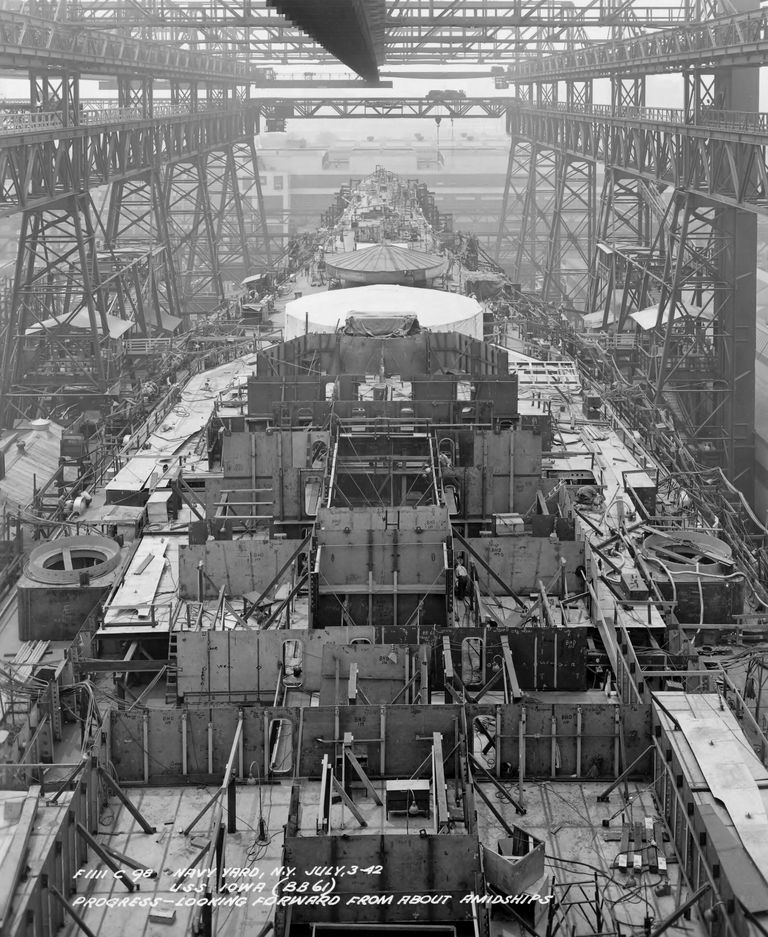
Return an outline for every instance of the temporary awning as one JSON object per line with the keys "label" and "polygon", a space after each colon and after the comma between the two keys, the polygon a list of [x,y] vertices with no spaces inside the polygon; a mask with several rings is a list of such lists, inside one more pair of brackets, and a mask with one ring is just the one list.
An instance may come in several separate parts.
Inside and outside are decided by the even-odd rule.
{"label": "temporary awning", "polygon": [[[91,324],[89,313],[85,307],[81,307],[76,311],[60,317],[52,317],[32,325],[26,330],[25,335],[31,335],[63,328],[74,329],[90,330]],[[126,320],[107,314],[105,317],[110,339],[118,339],[135,324],[133,320]],[[97,313],[96,323],[100,330],[101,318]]]}
{"label": "temporary awning", "polygon": [[[583,326],[590,329],[598,329],[603,326],[604,316],[603,311],[586,314],[582,317]],[[613,312],[609,312],[608,319],[608,325],[613,324],[616,320]]]}
{"label": "temporary awning", "polygon": [[[655,327],[658,319],[658,305],[654,305],[630,314],[630,318],[643,330],[648,330]],[[670,307],[666,306],[661,323],[667,323],[669,315],[668,311]]]}
{"label": "temporary awning", "polygon": [[258,274],[249,276],[245,278],[241,281],[241,286],[247,287],[253,284],[263,284],[268,276],[267,272],[266,273]]}
{"label": "temporary awning", "polygon": [[160,311],[159,314],[159,327],[163,330],[169,332],[175,332],[182,323],[182,319],[167,313]]}
{"label": "temporary awning", "polygon": [[[655,327],[658,319],[658,305],[654,305],[630,314],[630,318],[643,330],[649,330]],[[678,309],[675,314],[676,320],[685,318],[694,320],[701,318],[711,320],[712,316],[709,310],[698,310],[696,315],[693,316],[688,313]],[[669,312],[670,306],[666,305],[661,322],[662,326],[669,321]]]}

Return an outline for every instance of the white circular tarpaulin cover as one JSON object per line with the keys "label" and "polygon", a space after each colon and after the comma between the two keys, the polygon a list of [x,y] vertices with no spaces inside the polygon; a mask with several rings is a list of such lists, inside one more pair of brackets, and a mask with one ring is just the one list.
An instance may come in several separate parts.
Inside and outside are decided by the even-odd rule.
{"label": "white circular tarpaulin cover", "polygon": [[359,319],[415,315],[422,329],[438,332],[458,332],[480,340],[483,338],[483,307],[470,297],[444,291],[401,286],[376,284],[368,286],[329,291],[307,295],[286,303],[283,338],[287,340],[307,332],[333,332],[344,326],[349,315]]}

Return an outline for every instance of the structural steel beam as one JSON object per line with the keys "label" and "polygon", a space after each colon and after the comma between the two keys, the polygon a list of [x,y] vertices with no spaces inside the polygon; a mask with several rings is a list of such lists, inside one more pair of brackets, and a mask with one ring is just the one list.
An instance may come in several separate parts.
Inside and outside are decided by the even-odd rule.
{"label": "structural steel beam", "polygon": [[252,68],[245,60],[182,48],[179,44],[168,44],[145,38],[137,38],[66,23],[57,20],[3,11],[0,17],[0,68],[7,70],[40,68],[45,69],[77,68],[78,72],[89,75],[130,76],[143,75],[153,78],[190,79],[224,85],[247,82]]}
{"label": "structural steel beam", "polygon": [[[691,1],[653,5],[644,0],[614,5],[592,0],[582,6],[575,6],[567,0],[552,0],[543,6],[538,0],[463,0],[458,4],[453,0],[409,0],[406,5],[399,0],[386,0],[386,27],[389,32],[401,27],[417,30],[462,27],[475,30],[507,26],[608,26],[625,25],[661,28],[685,25],[703,12],[702,5]],[[67,22],[88,23],[100,28],[116,28],[122,26],[176,25],[180,22],[201,30],[212,27],[247,26],[254,29],[274,30],[282,28],[297,36],[302,34],[282,17],[276,14],[267,0],[252,0],[248,5],[233,5],[221,0],[208,0],[204,3],[177,2],[135,3],[126,8],[122,0],[86,0],[67,10]]]}
{"label": "structural steel beam", "polygon": [[[118,29],[136,37],[148,32],[157,39],[249,55],[252,61],[332,62],[334,55],[372,76],[383,52],[388,63],[430,63],[496,61],[510,54],[580,48],[591,40],[620,38],[625,31],[648,27],[667,30],[718,14],[716,3],[684,2],[655,7],[644,0],[617,5],[591,0],[581,7],[560,1],[544,5],[533,0],[461,0],[413,0],[343,1],[348,12],[341,16],[331,16],[323,4],[324,19],[335,31],[329,36],[322,22],[311,16],[315,2],[255,0],[246,6],[226,4],[220,0],[199,4],[166,2],[126,6],[118,2],[77,4],[66,11],[67,22],[103,29]],[[274,6],[293,17],[293,23],[276,15],[269,7]]]}
{"label": "structural steel beam", "polygon": [[683,71],[690,68],[756,67],[763,63],[768,52],[768,9],[762,9],[707,20],[701,23],[602,43],[591,43],[579,50],[523,60],[508,68],[507,74],[510,81],[519,82],[553,79],[559,81],[621,74],[634,76]]}
{"label": "structural steel beam", "polygon": [[548,107],[521,104],[508,109],[508,129],[513,137],[534,142],[539,148],[562,152],[570,156],[605,164],[627,175],[700,195],[708,200],[761,213],[768,212],[768,118],[761,114],[742,114],[720,111],[703,116],[700,124],[685,123],[683,110],[630,107],[617,113],[607,106],[572,107],[554,104]]}
{"label": "structural steel beam", "polygon": [[42,207],[110,182],[145,175],[152,162],[168,165],[188,159],[197,154],[223,148],[239,140],[249,141],[254,134],[253,113],[241,107],[179,112],[147,119],[133,112],[129,115],[121,114],[112,122],[71,127],[58,126],[0,135],[0,214],[9,214],[16,210]]}
{"label": "structural steel beam", "polygon": [[332,117],[355,118],[387,117],[408,118],[498,118],[504,116],[508,107],[514,103],[513,99],[506,97],[418,97],[399,97],[333,98],[325,96],[308,98],[260,99],[249,102],[259,116],[265,118],[282,118],[286,119]]}
{"label": "structural steel beam", "polygon": [[287,17],[297,26],[317,40],[320,45],[365,79],[371,81],[378,81],[378,65],[383,56],[385,0],[327,0],[319,6],[314,0],[267,0],[268,4]]}

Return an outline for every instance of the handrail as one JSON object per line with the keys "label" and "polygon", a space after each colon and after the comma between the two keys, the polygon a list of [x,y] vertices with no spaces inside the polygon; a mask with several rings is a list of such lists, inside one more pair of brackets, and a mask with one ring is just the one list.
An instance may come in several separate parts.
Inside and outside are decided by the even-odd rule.
{"label": "handrail", "polygon": [[600,119],[642,121],[658,124],[662,123],[700,128],[709,127],[730,131],[739,131],[765,134],[768,130],[768,113],[723,110],[714,108],[701,108],[692,116],[683,108],[670,108],[603,105],[580,105],[557,102],[549,104],[537,104],[526,102],[518,102],[516,106],[526,111],[546,112],[550,111],[560,114],[594,117]]}
{"label": "handrail", "polygon": [[762,9],[720,17],[701,23],[688,24],[675,29],[659,31],[627,39],[598,42],[579,50],[523,60],[510,69],[506,76],[511,83],[535,79],[563,80],[576,73],[597,77],[631,65],[640,67],[644,72],[651,71],[668,71],[670,62],[681,58],[692,59],[696,53],[715,58],[728,54],[743,55],[754,54],[754,50],[743,48],[748,45],[762,45],[768,38],[768,9]]}
{"label": "handrail", "polygon": [[146,112],[140,107],[133,106],[125,107],[114,106],[107,103],[85,105],[81,110],[76,123],[66,123],[63,111],[14,111],[6,114],[0,106],[0,135],[64,129],[74,130],[78,127],[86,127],[174,117],[203,116],[225,111],[229,113],[240,109],[240,105],[232,106],[230,101],[226,105],[205,103],[194,107],[187,104],[154,103],[150,112]]}
{"label": "handrail", "polygon": [[183,74],[200,79],[248,79],[252,73],[256,73],[251,65],[242,59],[183,47],[181,43],[173,44],[125,36],[98,29],[69,24],[53,19],[12,12],[4,10],[0,24],[0,45],[15,47],[17,57],[38,53],[51,62],[65,56],[70,62],[79,62],[91,67],[118,68],[126,70],[150,70],[157,75]]}

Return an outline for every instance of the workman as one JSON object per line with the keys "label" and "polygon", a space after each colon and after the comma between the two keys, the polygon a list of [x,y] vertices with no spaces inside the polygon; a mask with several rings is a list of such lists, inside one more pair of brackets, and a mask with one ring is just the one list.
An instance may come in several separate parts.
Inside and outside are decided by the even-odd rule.
{"label": "workman", "polygon": [[460,559],[456,565],[455,569],[456,587],[456,596],[459,601],[463,601],[466,597],[468,584],[468,571],[461,561]]}

